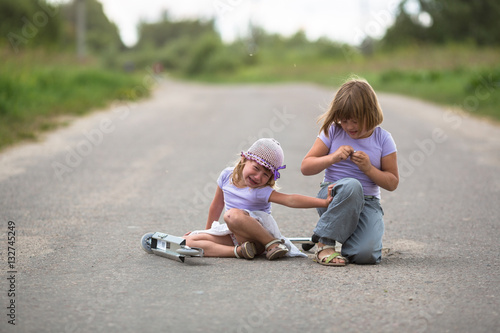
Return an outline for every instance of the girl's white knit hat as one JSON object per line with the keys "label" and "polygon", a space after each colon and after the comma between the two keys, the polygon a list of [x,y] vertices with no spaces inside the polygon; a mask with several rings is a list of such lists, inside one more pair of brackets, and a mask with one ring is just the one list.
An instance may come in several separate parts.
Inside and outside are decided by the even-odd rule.
{"label": "girl's white knit hat", "polygon": [[274,175],[274,179],[277,180],[280,176],[278,170],[283,169],[287,166],[283,165],[284,159],[284,154],[279,142],[272,138],[263,138],[258,140],[249,148],[247,152],[242,152],[241,155],[248,159],[253,160],[268,169],[272,171]]}

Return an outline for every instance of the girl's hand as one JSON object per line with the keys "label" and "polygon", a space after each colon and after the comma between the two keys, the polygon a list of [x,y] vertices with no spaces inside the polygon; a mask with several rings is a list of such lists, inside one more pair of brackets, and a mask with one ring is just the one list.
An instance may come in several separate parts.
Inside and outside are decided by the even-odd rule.
{"label": "girl's hand", "polygon": [[346,145],[342,145],[344,146],[340,146],[335,152],[331,154],[333,158],[333,163],[337,163],[347,159],[354,151],[353,147]]}
{"label": "girl's hand", "polygon": [[331,201],[332,203],[333,197],[332,192],[334,185],[337,185],[335,184],[330,184],[328,187],[328,195],[326,200],[327,202],[326,207],[328,207],[330,203]]}
{"label": "girl's hand", "polygon": [[365,173],[369,171],[372,166],[369,156],[365,153],[361,151],[355,151],[351,156],[351,161],[356,164],[361,171]]}

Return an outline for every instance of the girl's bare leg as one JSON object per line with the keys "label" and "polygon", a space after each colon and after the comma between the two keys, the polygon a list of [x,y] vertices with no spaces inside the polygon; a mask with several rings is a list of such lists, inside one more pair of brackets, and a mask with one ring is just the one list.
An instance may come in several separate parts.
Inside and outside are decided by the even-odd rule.
{"label": "girl's bare leg", "polygon": [[[235,236],[238,242],[250,241],[255,243],[258,253],[262,253],[264,250],[264,246],[275,239],[257,220],[253,218],[245,211],[238,209],[229,209],[224,215],[224,219],[228,226],[228,227]],[[271,249],[279,244],[273,244],[268,248]]]}
{"label": "girl's bare leg", "polygon": [[235,257],[234,252],[234,243],[229,235],[221,236],[217,236],[204,233],[198,234],[191,234],[185,237],[186,239],[186,244],[190,247],[196,247],[204,249],[204,256],[211,257]]}

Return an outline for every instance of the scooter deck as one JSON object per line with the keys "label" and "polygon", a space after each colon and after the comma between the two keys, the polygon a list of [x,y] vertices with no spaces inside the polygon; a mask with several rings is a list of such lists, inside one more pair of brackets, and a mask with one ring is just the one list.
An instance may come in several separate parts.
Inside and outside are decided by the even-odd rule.
{"label": "scooter deck", "polygon": [[[146,252],[182,262],[184,262],[187,255],[188,256],[203,257],[204,251],[200,248],[192,248],[186,245],[186,240],[183,238],[159,232],[152,233],[148,233],[143,236],[141,240],[141,246]],[[288,239],[295,244],[301,244],[304,251],[309,251],[315,244],[310,237],[293,237]]]}
{"label": "scooter deck", "polygon": [[292,238],[288,238],[291,242],[297,244],[301,244],[302,248],[304,251],[308,251],[314,247],[315,245],[316,244],[312,241],[311,237],[290,237]]}
{"label": "scooter deck", "polygon": [[184,262],[186,256],[190,256],[203,257],[204,251],[200,248],[192,248],[186,245],[186,240],[180,237],[174,236],[159,232],[145,234],[141,240],[141,246],[146,252],[182,262]]}

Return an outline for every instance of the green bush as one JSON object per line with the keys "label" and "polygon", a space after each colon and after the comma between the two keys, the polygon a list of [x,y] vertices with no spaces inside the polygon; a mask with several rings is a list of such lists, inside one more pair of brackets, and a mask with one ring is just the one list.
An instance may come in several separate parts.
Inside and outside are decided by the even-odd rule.
{"label": "green bush", "polygon": [[486,70],[481,70],[478,74],[471,78],[465,85],[464,90],[469,93],[474,92],[480,88],[485,88],[490,91],[494,91],[499,93],[500,85],[500,67]]}
{"label": "green bush", "polygon": [[0,76],[0,148],[19,140],[36,138],[37,132],[54,128],[59,122],[57,117],[63,115],[79,115],[99,107],[104,107],[113,100],[139,98],[148,94],[150,87],[143,87],[141,80],[138,76],[94,67],[88,67],[65,65],[46,65],[32,61],[26,61],[9,60],[4,62],[2,76]]}

